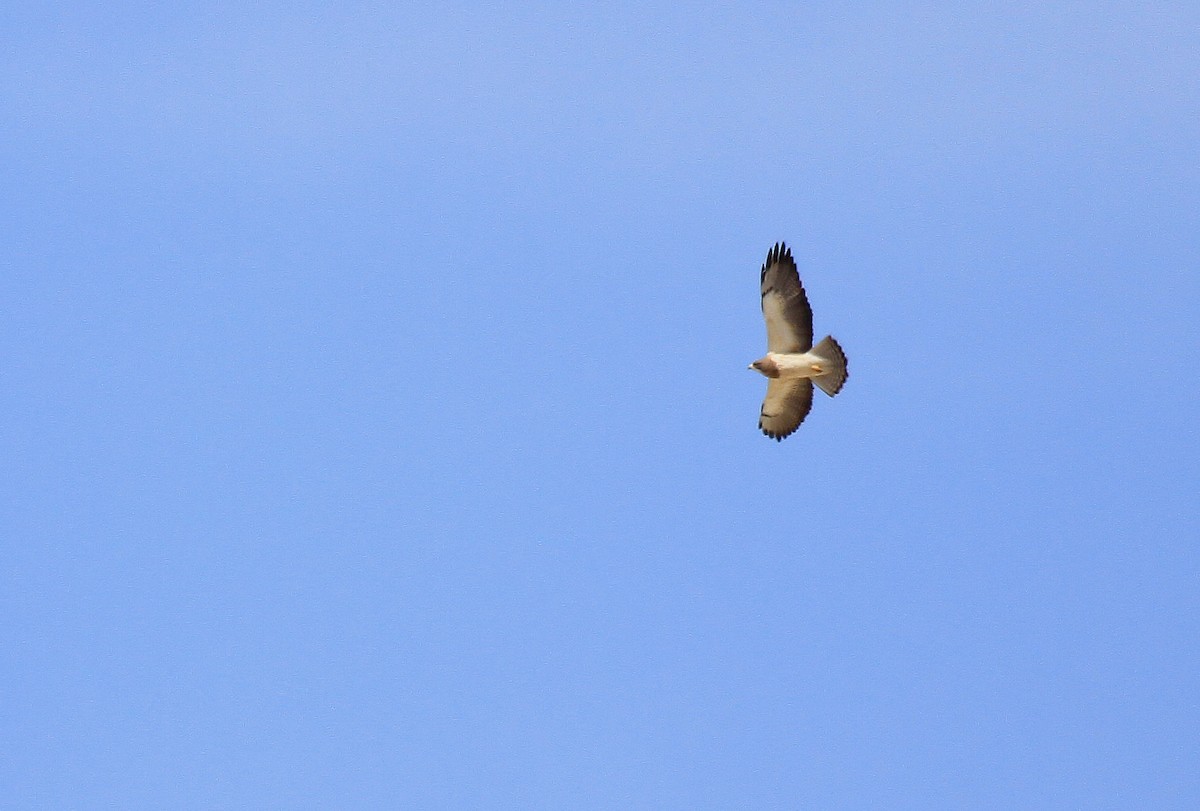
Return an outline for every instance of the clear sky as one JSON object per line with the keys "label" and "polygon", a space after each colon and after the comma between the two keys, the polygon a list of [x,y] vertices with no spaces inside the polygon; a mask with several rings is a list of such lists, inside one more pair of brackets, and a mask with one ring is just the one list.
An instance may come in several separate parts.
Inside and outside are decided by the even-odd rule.
{"label": "clear sky", "polygon": [[[398,808],[459,809],[1200,808],[1200,59],[1200,6],[1192,3],[524,4],[287,3],[9,4],[0,15],[0,316],[0,803],[6,808]],[[846,348],[852,377],[835,401],[820,395],[802,429],[779,445],[756,430],[764,380],[745,366],[765,352],[757,273],[768,248],[781,238],[793,247],[817,322]]]}

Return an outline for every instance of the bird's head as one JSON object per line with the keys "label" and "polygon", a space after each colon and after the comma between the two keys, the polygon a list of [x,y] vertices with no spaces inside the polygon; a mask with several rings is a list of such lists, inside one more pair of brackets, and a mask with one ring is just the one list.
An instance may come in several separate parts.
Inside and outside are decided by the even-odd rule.
{"label": "bird's head", "polygon": [[746,368],[756,371],[765,376],[771,378],[777,378],[779,375],[779,369],[777,364],[769,357],[765,357],[752,363]]}

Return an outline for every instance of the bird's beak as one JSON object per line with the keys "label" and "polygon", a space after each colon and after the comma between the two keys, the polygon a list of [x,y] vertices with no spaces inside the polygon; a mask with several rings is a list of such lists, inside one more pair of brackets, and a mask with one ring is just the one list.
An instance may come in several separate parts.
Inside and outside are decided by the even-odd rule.
{"label": "bird's beak", "polygon": [[746,368],[749,370],[755,370],[755,368],[753,364],[749,364]]}

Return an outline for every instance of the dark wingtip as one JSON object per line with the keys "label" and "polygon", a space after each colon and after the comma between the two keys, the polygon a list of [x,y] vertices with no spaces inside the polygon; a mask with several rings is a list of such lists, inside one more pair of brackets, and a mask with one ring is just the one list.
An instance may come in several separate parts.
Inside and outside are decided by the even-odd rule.
{"label": "dark wingtip", "polygon": [[792,253],[785,241],[778,241],[768,252],[766,265],[769,265],[784,259],[788,260],[792,260]]}
{"label": "dark wingtip", "polygon": [[784,241],[779,241],[769,250],[765,261],[762,267],[760,275],[760,280],[765,277],[768,268],[781,261],[785,260],[794,264],[792,253]]}
{"label": "dark wingtip", "polygon": [[786,433],[775,433],[763,427],[760,422],[759,427],[763,434],[769,438],[779,442],[791,435],[794,431]]}

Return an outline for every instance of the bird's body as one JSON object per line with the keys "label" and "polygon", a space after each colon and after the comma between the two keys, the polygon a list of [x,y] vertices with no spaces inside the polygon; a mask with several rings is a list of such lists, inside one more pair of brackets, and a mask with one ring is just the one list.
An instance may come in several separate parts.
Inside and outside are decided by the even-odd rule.
{"label": "bird's body", "polygon": [[797,353],[781,353],[769,352],[760,362],[767,377],[781,379],[812,378],[820,376],[824,373],[825,358],[811,352]]}
{"label": "bird's body", "polygon": [[767,392],[760,414],[759,427],[766,435],[779,441],[793,433],[811,410],[813,383],[831,397],[839,392],[848,376],[846,358],[839,344],[829,335],[814,347],[812,343],[812,314],[790,250],[782,243],[777,243],[768,254],[760,276],[762,306],[768,337],[768,354],[749,366],[769,379]]}

